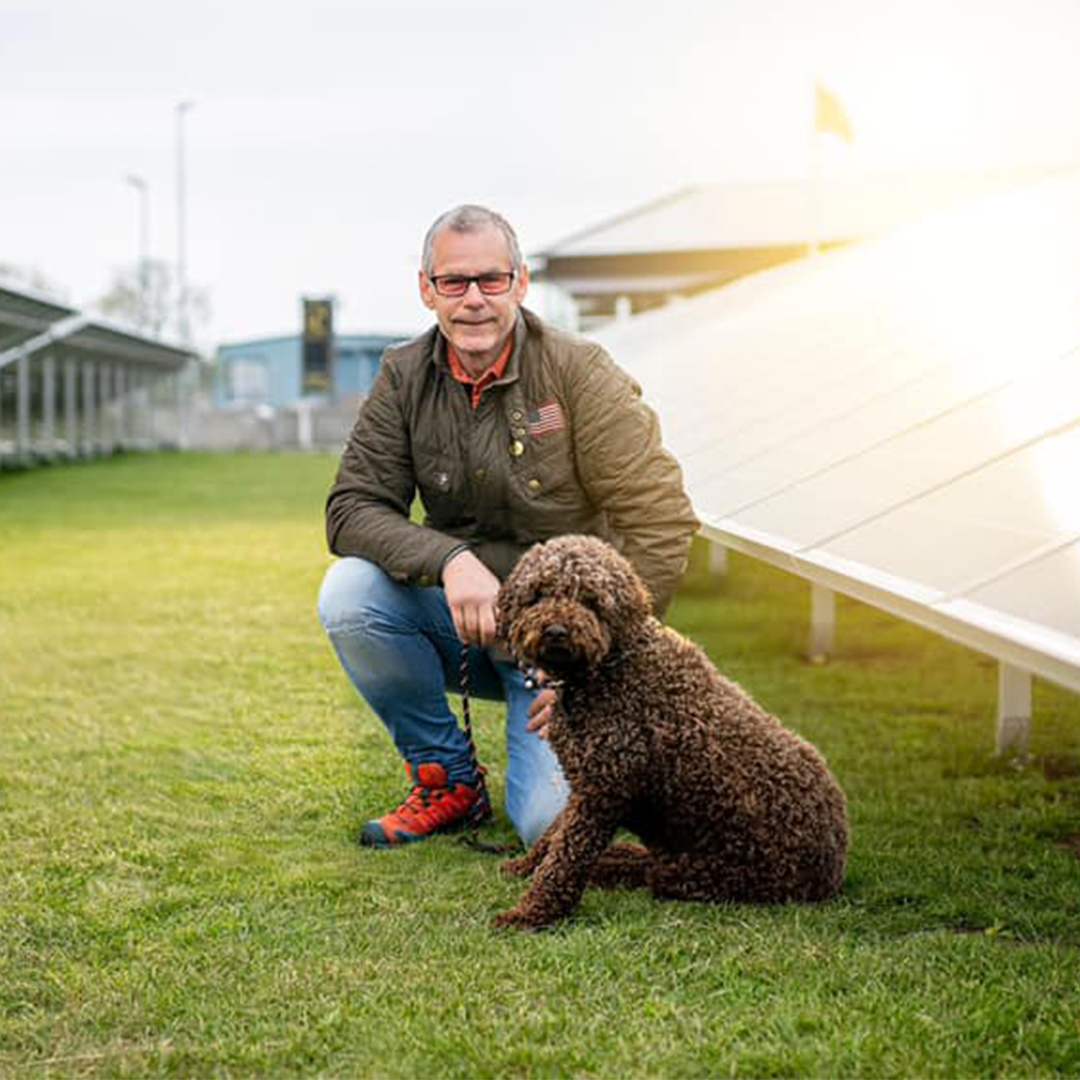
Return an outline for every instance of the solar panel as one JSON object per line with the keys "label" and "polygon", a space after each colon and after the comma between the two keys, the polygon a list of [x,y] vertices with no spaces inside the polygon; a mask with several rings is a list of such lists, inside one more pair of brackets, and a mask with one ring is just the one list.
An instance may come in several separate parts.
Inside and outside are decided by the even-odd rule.
{"label": "solar panel", "polygon": [[855,595],[1080,691],[1080,173],[982,198],[915,223],[876,241],[760,274],[708,295],[610,326],[596,336],[639,381],[661,416],[666,442],[683,464],[687,485],[708,536]]}

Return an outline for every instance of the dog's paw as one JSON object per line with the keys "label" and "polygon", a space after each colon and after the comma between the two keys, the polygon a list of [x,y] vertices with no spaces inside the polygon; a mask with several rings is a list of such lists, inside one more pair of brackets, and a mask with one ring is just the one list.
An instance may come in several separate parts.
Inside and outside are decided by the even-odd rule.
{"label": "dog's paw", "polygon": [[496,928],[510,928],[525,931],[539,931],[549,927],[550,923],[537,919],[520,908],[515,908],[498,914],[492,921],[492,925]]}
{"label": "dog's paw", "polygon": [[504,860],[500,864],[500,872],[508,876],[522,878],[530,876],[534,869],[534,862],[528,855]]}

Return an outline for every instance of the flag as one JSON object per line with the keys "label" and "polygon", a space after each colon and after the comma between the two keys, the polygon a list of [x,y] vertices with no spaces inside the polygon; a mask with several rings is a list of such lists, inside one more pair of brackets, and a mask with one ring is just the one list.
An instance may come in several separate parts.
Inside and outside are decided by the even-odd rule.
{"label": "flag", "polygon": [[815,130],[819,132],[827,132],[835,134],[849,142],[853,141],[853,131],[849,120],[838,98],[817,82],[815,88],[816,105],[815,110]]}
{"label": "flag", "polygon": [[529,433],[534,437],[541,437],[551,432],[562,430],[565,426],[565,418],[560,405],[556,400],[541,405],[537,408],[527,410],[526,417]]}

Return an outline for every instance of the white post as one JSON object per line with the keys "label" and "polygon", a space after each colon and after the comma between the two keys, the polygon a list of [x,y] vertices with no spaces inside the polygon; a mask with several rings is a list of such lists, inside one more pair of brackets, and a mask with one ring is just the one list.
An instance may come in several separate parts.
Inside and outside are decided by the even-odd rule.
{"label": "white post", "polygon": [[728,549],[723,545],[712,541],[709,546],[708,563],[708,569],[711,575],[717,577],[725,577],[728,572]]}
{"label": "white post", "polygon": [[817,119],[817,100],[818,92],[817,83],[813,82],[811,89],[810,137],[809,152],[809,238],[807,246],[808,254],[812,257],[820,253],[822,227],[822,181],[821,142]]}
{"label": "white post", "polygon": [[51,352],[42,358],[42,421],[41,438],[42,450],[50,461],[56,455],[56,433],[55,429],[56,403],[55,357]]}
{"label": "white post", "polygon": [[178,438],[179,448],[183,450],[191,449],[194,444],[194,405],[193,396],[190,390],[190,382],[189,361],[175,375],[176,398],[178,425]]}
{"label": "white post", "polygon": [[310,451],[314,445],[313,430],[312,401],[300,400],[296,402],[297,422],[297,431],[298,445],[301,450]]}
{"label": "white post", "polygon": [[182,345],[187,346],[191,344],[187,274],[187,191],[185,129],[185,116],[195,105],[190,101],[181,101],[175,106],[176,126],[176,187],[177,209],[177,324],[178,336]]}
{"label": "white post", "polygon": [[1021,757],[1026,755],[1029,746],[1032,709],[1032,680],[1030,672],[1002,662],[999,666],[997,731],[996,736],[996,754],[1000,757],[1012,752]]}
{"label": "white post", "polygon": [[29,462],[31,455],[31,432],[30,409],[31,405],[30,356],[24,355],[16,361],[16,433],[17,457],[24,465]]}
{"label": "white post", "polygon": [[69,357],[64,360],[64,425],[66,449],[66,453],[69,458],[77,457],[79,449],[77,420],[78,416],[77,395],[77,382],[78,374],[75,360]]}
{"label": "white post", "polygon": [[139,323],[141,331],[146,332],[151,320],[149,290],[149,201],[148,184],[145,178],[138,175],[130,174],[124,179],[138,192],[139,198],[138,274],[139,282]]}
{"label": "white post", "polygon": [[811,583],[811,623],[808,655],[811,663],[824,663],[834,651],[835,643],[835,593],[831,590],[815,583]]}
{"label": "white post", "polygon": [[120,449],[125,450],[130,448],[130,441],[128,399],[129,390],[128,379],[128,369],[125,363],[119,363],[114,370],[114,392],[116,396],[116,411],[117,439]]}
{"label": "white post", "polygon": [[99,450],[96,420],[96,374],[94,361],[84,361],[82,368],[83,392],[83,453],[87,456],[94,456]]}
{"label": "white post", "polygon": [[102,454],[112,454],[115,450],[115,414],[111,395],[112,391],[114,364],[110,361],[103,361],[99,368],[99,435],[102,446]]}

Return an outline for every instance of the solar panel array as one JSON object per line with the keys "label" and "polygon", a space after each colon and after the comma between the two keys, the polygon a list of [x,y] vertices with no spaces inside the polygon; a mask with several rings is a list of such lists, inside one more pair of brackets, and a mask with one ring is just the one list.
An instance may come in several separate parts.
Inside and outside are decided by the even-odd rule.
{"label": "solar panel array", "polygon": [[662,418],[666,442],[679,458],[706,534],[836,590],[854,595],[1080,692],[1080,178],[1077,174],[982,198],[898,230],[883,239],[757,275],[722,290],[611,326],[597,336],[640,382]]}

